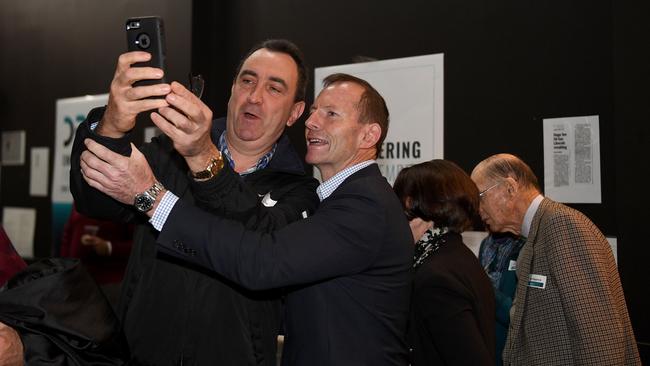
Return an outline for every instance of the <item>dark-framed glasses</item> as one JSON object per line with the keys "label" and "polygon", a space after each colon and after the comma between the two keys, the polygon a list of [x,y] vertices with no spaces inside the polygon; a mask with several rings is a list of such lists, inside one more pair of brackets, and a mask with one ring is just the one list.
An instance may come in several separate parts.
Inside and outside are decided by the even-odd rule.
{"label": "dark-framed glasses", "polygon": [[489,191],[502,183],[501,181],[500,181],[483,190],[479,192],[479,199],[482,199],[488,191]]}
{"label": "dark-framed glasses", "polygon": [[190,81],[190,91],[196,96],[200,99],[202,95],[204,90],[205,82],[201,74],[195,75],[191,75],[190,73],[189,77]]}

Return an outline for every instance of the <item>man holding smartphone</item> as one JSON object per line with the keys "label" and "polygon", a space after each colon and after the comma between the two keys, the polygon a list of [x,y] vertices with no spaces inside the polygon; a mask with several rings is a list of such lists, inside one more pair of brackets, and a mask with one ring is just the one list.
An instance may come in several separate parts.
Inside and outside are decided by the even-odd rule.
{"label": "man holding smartphone", "polygon": [[[303,164],[284,133],[284,128],[293,124],[303,112],[307,73],[300,51],[287,40],[270,40],[253,47],[239,66],[232,85],[227,117],[212,121],[212,112],[201,100],[177,82],[135,87],[131,86],[135,81],[162,78],[163,70],[131,65],[151,59],[147,52],[130,52],[120,56],[111,86],[108,105],[90,112],[86,121],[78,127],[72,154],[71,186],[79,211],[89,215],[138,223],[133,250],[125,276],[118,310],[134,360],[150,365],[276,365],[276,338],[280,327],[279,304],[280,293],[276,290],[257,292],[249,291],[216,274],[158,252],[155,246],[158,233],[152,229],[144,212],[150,211],[163,189],[174,191],[178,199],[206,211],[239,221],[253,231],[270,232],[311,214],[317,208],[316,180],[305,174]],[[143,179],[128,175],[129,166],[115,167],[115,177],[121,186],[128,187],[129,204],[122,204],[97,190],[100,184],[87,173],[84,180],[81,170],[90,171],[82,157],[88,137],[122,155],[143,154],[159,181],[152,186],[142,186]],[[151,110],[151,119],[158,123],[172,123],[175,127],[173,136],[162,136],[138,149],[132,149],[128,133],[135,125],[136,114]]]}

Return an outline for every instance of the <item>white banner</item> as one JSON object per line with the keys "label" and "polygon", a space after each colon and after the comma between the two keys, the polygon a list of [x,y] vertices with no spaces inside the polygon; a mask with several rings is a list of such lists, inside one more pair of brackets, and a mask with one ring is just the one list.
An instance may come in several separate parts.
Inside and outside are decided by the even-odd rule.
{"label": "white banner", "polygon": [[[390,123],[388,133],[382,147],[382,152],[377,161],[383,174],[392,185],[401,168],[436,158],[443,158],[444,89],[443,54],[429,55],[327,67],[315,68],[315,97],[321,91],[323,78],[334,73],[347,73],[361,78],[369,82],[385,98],[390,114]],[[318,170],[314,169],[315,177],[320,178]]]}
{"label": "white banner", "polygon": [[56,105],[55,137],[54,154],[54,170],[52,188],[52,199],[53,203],[72,203],[72,198],[69,186],[70,156],[76,129],[80,123],[84,121],[89,111],[95,107],[106,105],[108,98],[108,94],[101,95],[90,95],[81,97],[58,99]]}

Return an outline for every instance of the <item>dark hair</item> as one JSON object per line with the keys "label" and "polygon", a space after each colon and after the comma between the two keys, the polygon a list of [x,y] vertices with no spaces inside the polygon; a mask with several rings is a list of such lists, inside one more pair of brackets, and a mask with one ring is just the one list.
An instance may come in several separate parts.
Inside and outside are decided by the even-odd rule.
{"label": "dark hair", "polygon": [[260,49],[266,49],[273,52],[287,54],[293,59],[297,67],[298,77],[294,102],[305,101],[307,82],[308,84],[308,70],[302,53],[298,47],[293,43],[285,39],[269,39],[261,42],[253,46],[241,60],[236,69],[234,79],[238,77],[244,62],[255,52]]}
{"label": "dark hair", "polygon": [[380,152],[382,144],[386,137],[389,125],[389,112],[384,99],[377,90],[372,87],[367,81],[351,75],[342,73],[335,73],[324,78],[323,83],[324,88],[336,83],[349,82],[357,84],[362,87],[364,91],[360,99],[358,106],[359,112],[359,122],[366,124],[374,122],[379,124],[381,131],[380,139],[376,142],[376,156]]}
{"label": "dark hair", "polygon": [[407,167],[400,171],[394,184],[394,190],[402,203],[409,220],[418,217],[426,221],[433,221],[436,227],[448,227],[450,231],[461,233],[472,226],[472,221],[478,213],[479,200],[477,187],[467,174],[457,165],[450,161],[437,159]]}

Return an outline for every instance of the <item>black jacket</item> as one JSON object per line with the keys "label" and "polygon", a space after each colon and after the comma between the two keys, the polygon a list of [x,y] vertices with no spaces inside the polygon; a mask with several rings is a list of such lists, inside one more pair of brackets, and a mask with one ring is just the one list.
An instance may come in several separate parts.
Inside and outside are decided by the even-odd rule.
{"label": "black jacket", "polygon": [[[400,203],[375,163],[349,176],[329,197],[322,201],[315,215],[269,234],[252,232],[239,223],[206,214],[184,203],[176,204],[157,241],[167,253],[215,270],[235,282],[252,289],[270,289],[285,286],[296,286],[287,297],[286,315],[287,331],[283,353],[283,365],[363,365],[374,366],[407,364],[405,333],[408,314],[413,250],[412,236]],[[191,225],[178,225],[180,217],[190,218]]]}
{"label": "black jacket", "polygon": [[124,365],[128,359],[128,349],[123,336],[120,332],[118,321],[110,305],[92,278],[80,264],[78,259],[47,259],[34,263],[11,278],[0,291],[0,321],[14,328],[19,334],[23,343],[25,364],[37,366],[46,365],[59,366],[112,365]]}
{"label": "black jacket", "polygon": [[[254,292],[247,290],[212,272],[180,261],[157,251],[155,245],[158,234],[147,221],[147,217],[138,213],[131,205],[122,205],[88,186],[82,178],[79,167],[79,156],[84,149],[83,138],[90,137],[112,149],[126,155],[130,153],[128,138],[112,139],[92,134],[85,121],[78,129],[72,153],[71,187],[79,211],[88,215],[140,222],[134,238],[134,245],[123,284],[119,312],[133,357],[139,362],[150,365],[249,365],[274,365],[276,357],[276,339],[280,325],[279,291]],[[186,162],[173,148],[171,140],[163,135],[140,149],[147,158],[157,179],[169,190],[181,198],[179,202],[198,207],[205,211],[235,219],[252,230],[267,232],[302,218],[302,211],[313,212],[319,202],[315,192],[317,181],[304,173],[302,162],[291,146],[287,137],[282,135],[272,160],[266,168],[242,178],[227,165],[218,176],[201,184],[189,178]],[[225,127],[225,118],[213,122],[212,137],[215,144]],[[277,205],[268,208],[260,202],[268,192]],[[169,218],[184,226],[191,224],[190,217]],[[93,110],[87,120],[98,121],[101,117],[101,110]],[[198,227],[200,231],[208,228]]]}
{"label": "black jacket", "polygon": [[495,309],[494,296],[491,283],[476,257],[463,242],[460,234],[451,232],[444,235],[445,242],[418,267],[415,274],[409,326],[409,341],[412,348],[413,365],[465,365],[469,366],[494,364],[495,336]]}

